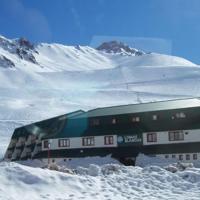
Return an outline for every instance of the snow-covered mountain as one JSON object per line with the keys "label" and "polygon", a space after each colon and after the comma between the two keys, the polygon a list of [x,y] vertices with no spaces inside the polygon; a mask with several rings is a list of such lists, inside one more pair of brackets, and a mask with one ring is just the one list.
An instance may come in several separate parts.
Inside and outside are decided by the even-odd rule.
{"label": "snow-covered mountain", "polygon": [[37,44],[33,44],[25,38],[15,39],[10,40],[0,35],[0,131],[0,135],[6,143],[1,143],[3,153],[14,128],[15,127],[28,123],[79,109],[84,109],[86,110],[98,107],[141,102],[196,96],[200,95],[200,67],[197,65],[183,58],[173,56],[154,53],[147,53],[129,46],[120,42],[114,41],[104,43],[95,49],[88,46],[68,46],[60,44],[49,44],[45,43]]}
{"label": "snow-covered mountain", "polygon": [[103,51],[107,53],[118,54],[123,55],[138,56],[146,54],[144,52],[134,48],[132,48],[125,44],[121,42],[116,41],[112,41],[110,42],[106,42],[102,43],[98,48],[97,46],[97,50]]}
{"label": "snow-covered mountain", "polygon": [[[69,46],[58,44],[49,44],[43,43],[35,45],[23,38],[10,40],[0,35],[0,154],[0,159],[3,155],[8,144],[14,128],[36,121],[80,109],[86,110],[98,107],[131,103],[153,101],[196,96],[200,96],[200,66],[180,57],[153,53],[148,53],[128,46],[120,42],[114,41],[104,43],[95,49],[88,46]],[[99,159],[97,164],[96,160],[92,165],[76,168],[77,174],[73,175],[37,168],[32,168],[15,163],[0,162],[0,199],[24,199],[49,199],[137,199],[199,199],[199,183],[200,171],[196,168],[190,168],[185,171],[173,173],[159,167],[124,167],[109,158]],[[82,165],[90,162],[78,160]],[[70,161],[68,167],[74,163]]]}
{"label": "snow-covered mountain", "polygon": [[[10,40],[0,35],[0,53],[1,67],[5,67],[7,65],[8,67],[13,66],[17,69],[25,70],[27,68],[32,71],[37,72],[48,72],[71,71],[79,71],[104,69],[108,69],[117,67],[122,66],[127,66],[127,64],[132,67],[137,66],[196,66],[193,63],[185,59],[179,57],[163,55],[154,53],[146,53],[142,51],[130,47],[126,45],[121,42],[113,41],[104,43],[95,49],[88,46],[67,46],[59,44],[49,44],[43,43],[34,45],[29,41],[24,38]],[[9,64],[9,62],[13,64]]]}

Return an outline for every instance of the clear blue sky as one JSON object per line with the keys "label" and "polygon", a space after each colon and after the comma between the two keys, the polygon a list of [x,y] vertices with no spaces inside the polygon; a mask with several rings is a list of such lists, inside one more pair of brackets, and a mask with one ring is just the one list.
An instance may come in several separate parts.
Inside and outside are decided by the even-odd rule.
{"label": "clear blue sky", "polygon": [[10,38],[14,38],[23,36],[34,42],[56,42],[70,45],[79,44],[83,45],[98,44],[101,40],[116,39],[120,39],[148,51],[157,50],[161,52],[184,57],[192,61],[200,64],[200,0],[0,0],[0,34]]}

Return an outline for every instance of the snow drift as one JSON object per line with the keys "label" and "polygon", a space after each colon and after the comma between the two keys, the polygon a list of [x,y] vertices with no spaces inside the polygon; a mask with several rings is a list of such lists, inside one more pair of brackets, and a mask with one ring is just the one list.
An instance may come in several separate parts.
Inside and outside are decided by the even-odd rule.
{"label": "snow drift", "polygon": [[145,168],[137,167],[127,167],[115,164],[109,164],[101,166],[95,165],[90,165],[89,168],[83,168],[78,170],[76,174],[73,175],[60,172],[52,171],[47,169],[33,168],[15,163],[0,163],[0,199],[4,200],[7,199],[11,200],[23,198],[25,200],[30,198],[34,200],[43,199],[57,199],[61,200],[68,199],[100,199],[98,200],[107,199],[120,199],[124,200],[129,199],[142,199],[146,200],[153,199],[191,199],[195,200],[199,199],[200,193],[200,170],[196,168],[189,168],[184,171],[180,171],[176,173],[170,172],[162,168],[155,166],[143,167]]}

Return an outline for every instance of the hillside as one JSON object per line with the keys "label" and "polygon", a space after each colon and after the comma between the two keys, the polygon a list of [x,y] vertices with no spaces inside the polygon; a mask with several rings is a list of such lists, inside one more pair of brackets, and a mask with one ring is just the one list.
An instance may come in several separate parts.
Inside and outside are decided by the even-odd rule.
{"label": "hillside", "polygon": [[[86,110],[98,107],[143,102],[155,101],[187,97],[200,96],[200,66],[180,57],[146,52],[134,48],[120,42],[114,41],[104,43],[95,49],[88,46],[68,46],[60,44],[34,44],[23,38],[13,40],[0,36],[0,158],[2,158],[14,129],[25,124],[80,109]],[[87,158],[86,160],[76,159],[66,165],[75,170],[74,174],[70,174],[38,168],[40,163],[30,162],[24,164],[37,166],[34,168],[15,163],[0,162],[0,199],[18,199],[22,197],[26,199],[51,199],[69,200],[76,199],[130,199],[142,199],[147,200],[152,199],[199,199],[199,190],[200,172],[198,168],[189,168],[184,171],[170,172],[162,167],[148,166],[127,167],[120,165],[117,161],[110,158],[99,158],[95,160]]]}
{"label": "hillside", "polygon": [[0,35],[0,131],[0,137],[4,139],[0,147],[0,154],[2,155],[7,145],[9,138],[12,133],[14,128],[31,122],[47,118],[79,109],[84,109],[86,110],[98,107],[131,103],[153,101],[177,98],[196,96],[200,95],[199,85],[200,83],[200,68],[195,64],[183,58],[155,53],[147,53],[116,41],[104,43],[96,49],[88,46],[68,46],[60,44],[49,44],[43,43],[34,45],[29,41],[23,38],[10,40]]}

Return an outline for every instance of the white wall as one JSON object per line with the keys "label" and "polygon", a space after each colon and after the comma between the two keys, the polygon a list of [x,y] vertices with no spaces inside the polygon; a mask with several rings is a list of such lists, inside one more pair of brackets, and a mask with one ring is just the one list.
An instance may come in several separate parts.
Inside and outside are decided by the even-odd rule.
{"label": "white wall", "polygon": [[[200,129],[195,129],[197,130],[180,130],[183,131],[184,135],[184,140],[173,141],[169,141],[169,136],[168,131],[159,132],[155,132],[153,133],[157,133],[157,141],[155,142],[147,142],[147,136],[148,132],[144,133],[143,134],[143,145],[148,145],[163,144],[167,144],[180,143],[197,142],[199,141],[200,143]],[[175,129],[174,131],[176,131]]]}
{"label": "white wall", "polygon": [[[51,144],[50,147],[51,150],[62,149],[67,149],[84,148],[92,148],[109,147],[117,147],[117,137],[116,135],[112,135],[113,137],[113,144],[109,145],[105,145],[104,142],[104,136],[94,136],[94,146],[83,146],[82,143],[82,138],[84,138],[85,137],[81,137],[65,138],[51,139],[49,140]],[[70,141],[70,146],[68,147],[59,147],[58,144],[59,139],[69,139]],[[45,147],[44,149],[43,140],[42,145],[42,151],[47,150]],[[89,135],[88,137],[90,137]]]}

